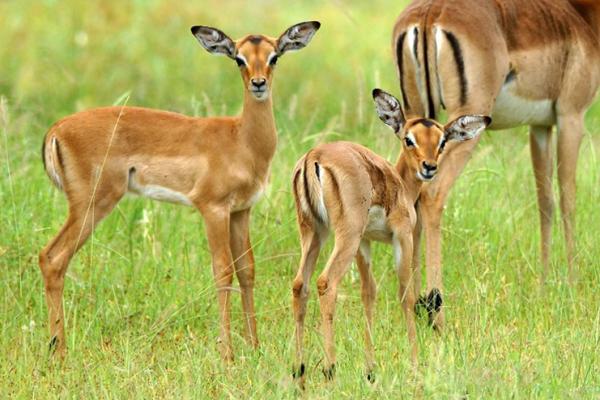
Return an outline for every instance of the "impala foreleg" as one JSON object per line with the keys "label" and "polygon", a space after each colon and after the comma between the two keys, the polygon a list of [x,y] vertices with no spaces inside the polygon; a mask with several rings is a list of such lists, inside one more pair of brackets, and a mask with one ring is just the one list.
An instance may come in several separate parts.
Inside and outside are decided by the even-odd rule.
{"label": "impala foreleg", "polygon": [[359,248],[356,258],[358,268],[361,280],[361,296],[365,311],[366,324],[365,331],[365,348],[367,379],[373,383],[374,380],[373,370],[375,366],[375,361],[373,341],[372,321],[377,289],[371,266],[370,242],[366,241],[362,241]]}
{"label": "impala foreleg", "polygon": [[319,294],[320,308],[322,319],[322,331],[324,339],[324,345],[326,356],[325,366],[323,371],[327,379],[333,379],[336,359],[335,349],[333,319],[334,319],[337,294],[337,287],[349,267],[351,262],[358,250],[361,240],[360,233],[350,234],[349,230],[343,229],[338,229],[336,233],[334,250],[328,262],[326,267],[317,280],[317,286]]}
{"label": "impala foreleg", "polygon": [[549,272],[549,262],[551,247],[552,226],[554,209],[554,203],[552,185],[553,168],[552,145],[552,127],[532,126],[530,134],[530,144],[533,167],[537,191],[537,196],[541,228],[541,258],[543,270],[541,278],[542,283],[546,278]]}
{"label": "impala foreleg", "polygon": [[232,284],[234,269],[234,265],[230,245],[230,215],[228,210],[224,207],[214,207],[208,210],[201,210],[205,220],[207,234],[212,260],[212,265],[216,288],[220,319],[220,335],[219,340],[221,357],[226,361],[233,361],[233,355],[230,328],[230,293],[232,289]]}
{"label": "impala foreleg", "polygon": [[569,279],[571,283],[575,281],[576,277],[576,271],[574,270],[575,256],[575,217],[576,195],[576,171],[579,151],[584,129],[583,114],[573,114],[569,115],[559,116],[558,121],[558,142],[557,147],[558,177],[560,189],[560,204],[566,244]]}
{"label": "impala foreleg", "polygon": [[258,338],[257,334],[253,292],[254,288],[255,268],[254,257],[250,240],[249,227],[250,210],[245,210],[231,215],[230,220],[230,244],[237,278],[239,282],[241,293],[246,339],[254,348],[258,348]]}
{"label": "impala foreleg", "polygon": [[408,338],[411,349],[411,358],[414,365],[417,364],[418,351],[417,347],[416,334],[415,311],[416,298],[413,286],[414,284],[414,275],[415,271],[412,264],[413,254],[413,239],[411,233],[403,233],[396,234],[393,241],[397,274],[399,279],[399,299],[402,305],[406,321]]}

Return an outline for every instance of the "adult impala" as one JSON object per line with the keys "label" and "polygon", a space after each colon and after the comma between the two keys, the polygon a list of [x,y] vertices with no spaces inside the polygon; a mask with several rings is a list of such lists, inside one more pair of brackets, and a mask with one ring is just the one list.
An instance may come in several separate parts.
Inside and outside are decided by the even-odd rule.
{"label": "adult impala", "polygon": [[[492,129],[501,129],[523,125],[531,125],[530,142],[541,223],[541,256],[544,278],[548,274],[553,208],[552,175],[552,127],[558,125],[558,177],[561,199],[560,204],[566,244],[569,276],[573,278],[575,257],[574,222],[577,159],[584,128],[584,114],[593,100],[600,81],[600,2],[592,0],[414,0],[401,15],[394,28],[393,44],[407,118],[422,115],[433,119],[443,107],[451,119],[464,114],[478,114],[493,115]],[[418,201],[420,220],[415,233],[415,263],[418,269],[421,226],[426,231],[427,305],[431,322],[438,328],[443,327],[440,225],[445,201],[454,182],[466,164],[478,141],[449,146],[444,164],[436,180],[425,186]],[[417,273],[416,291],[420,286],[419,272]]]}
{"label": "adult impala", "polygon": [[303,386],[305,367],[303,357],[303,329],[308,297],[308,287],[321,248],[331,229],[335,236],[335,246],[325,268],[317,280],[326,358],[324,373],[329,378],[334,377],[335,353],[333,323],[338,285],[355,256],[360,274],[366,321],[365,339],[366,347],[367,378],[372,381],[371,371],[374,365],[374,354],[371,330],[376,284],[371,270],[370,241],[378,241],[390,244],[394,247],[395,264],[400,283],[398,292],[405,316],[413,362],[417,361],[416,328],[414,318],[415,292],[412,286],[414,272],[410,266],[413,252],[413,231],[416,220],[415,203],[423,183],[432,180],[436,175],[439,157],[447,143],[474,139],[489,123],[491,118],[484,116],[461,116],[444,127],[434,120],[418,118],[406,120],[397,98],[376,88],[373,93],[379,116],[403,142],[403,150],[395,167],[365,147],[349,142],[339,142],[317,146],[299,160],[294,171],[293,186],[301,241],[302,255],[298,272],[293,284],[293,308],[296,325],[297,366],[294,373]]}
{"label": "adult impala", "polygon": [[218,29],[196,25],[190,30],[205,49],[214,54],[225,55],[238,62],[244,85],[244,102],[241,117],[194,118],[166,111],[129,107],[100,108],[74,114],[56,123],[47,134],[42,152],[46,171],[55,185],[64,191],[69,203],[68,218],[61,230],[40,253],[39,262],[43,276],[49,313],[51,344],[61,356],[66,352],[62,298],[65,275],[70,259],[84,243],[98,222],[107,215],[128,191],[157,200],[173,202],[195,207],[204,217],[211,255],[220,315],[220,351],[223,358],[229,361],[233,356],[230,333],[229,295],[234,270],[239,279],[247,338],[254,346],[258,345],[253,299],[254,261],[249,235],[249,210],[262,194],[269,178],[270,164],[276,148],[277,137],[272,107],[271,91],[273,72],[278,58],[288,51],[301,49],[307,45],[320,26],[319,22],[304,22],[288,28],[278,39],[260,35],[249,35],[235,42]]}

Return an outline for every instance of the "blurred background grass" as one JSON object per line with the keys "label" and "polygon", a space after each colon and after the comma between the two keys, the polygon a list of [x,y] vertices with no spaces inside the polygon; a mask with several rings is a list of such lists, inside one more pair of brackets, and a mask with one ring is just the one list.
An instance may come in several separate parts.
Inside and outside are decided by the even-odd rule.
{"label": "blurred background grass", "polygon": [[[300,257],[289,181],[294,162],[317,142],[345,139],[363,143],[393,162],[400,148],[393,135],[376,119],[369,93],[374,86],[400,94],[391,54],[391,28],[407,1],[179,1],[8,1],[0,1],[0,95],[6,99],[1,108],[0,265],[0,393],[4,397],[166,397],[281,398],[298,396],[289,378],[293,352],[290,286]],[[568,287],[562,236],[557,224],[554,234],[553,274],[547,286],[539,287],[539,229],[526,129],[486,133],[474,157],[454,189],[446,214],[444,228],[445,280],[448,330],[442,339],[431,333],[423,320],[419,327],[421,366],[414,374],[408,361],[405,327],[397,297],[390,248],[375,246],[374,267],[379,287],[375,329],[378,362],[377,385],[369,386],[363,377],[362,310],[357,272],[352,270],[343,284],[336,321],[339,361],[337,382],[326,385],[319,371],[321,356],[318,305],[313,295],[307,323],[310,398],[405,396],[451,398],[597,398],[600,394],[600,311],[597,286],[600,277],[598,160],[600,111],[598,103],[589,111],[578,176],[578,264],[580,279],[576,287]],[[252,231],[257,261],[257,305],[262,349],[255,354],[235,335],[236,365],[223,369],[216,348],[218,320],[206,242],[200,217],[191,209],[128,197],[101,226],[70,266],[65,293],[69,358],[61,368],[47,363],[46,308],[36,254],[61,225],[67,211],[65,197],[51,186],[41,166],[41,141],[51,123],[78,110],[117,103],[130,93],[128,104],[165,109],[200,116],[240,113],[243,88],[234,62],[204,52],[189,32],[190,25],[205,24],[220,28],[234,38],[253,32],[276,36],[293,23],[316,18],[324,25],[308,48],[283,57],[276,70],[274,100],[280,138],[269,193],[254,210]],[[238,298],[234,302],[234,333],[242,331]]]}

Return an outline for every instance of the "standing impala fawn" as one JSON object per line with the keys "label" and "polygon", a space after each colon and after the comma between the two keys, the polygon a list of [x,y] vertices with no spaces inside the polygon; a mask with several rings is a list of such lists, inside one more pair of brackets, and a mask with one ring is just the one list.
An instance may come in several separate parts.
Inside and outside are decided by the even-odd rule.
{"label": "standing impala fawn", "polygon": [[339,142],[320,145],[311,150],[298,161],[293,176],[293,188],[301,239],[302,255],[298,272],[293,283],[293,308],[296,325],[296,337],[297,363],[294,374],[303,384],[305,368],[303,357],[303,331],[310,280],[321,248],[331,229],[335,236],[335,246],[325,268],[317,280],[326,358],[324,373],[329,378],[333,378],[335,359],[333,322],[338,285],[355,256],[360,275],[366,320],[365,334],[367,377],[372,380],[371,372],[374,365],[374,354],[372,338],[372,317],[376,291],[376,285],[371,269],[370,244],[372,240],[392,244],[394,249],[395,265],[400,283],[398,292],[405,316],[413,362],[417,359],[416,331],[414,318],[415,294],[413,287],[414,271],[411,267],[413,247],[413,231],[416,221],[415,203],[423,183],[430,181],[435,177],[441,153],[448,142],[474,139],[490,122],[490,117],[473,115],[460,117],[444,127],[434,120],[418,118],[406,120],[398,100],[388,93],[375,89],[373,95],[379,116],[403,142],[403,150],[395,167],[365,147],[349,142]]}
{"label": "standing impala fawn", "polygon": [[[406,117],[423,116],[434,118],[443,107],[451,120],[459,115],[470,114],[492,115],[494,122],[490,129],[501,129],[524,125],[530,125],[530,143],[541,224],[541,240],[542,282],[549,273],[552,223],[554,210],[553,189],[552,127],[558,127],[557,164],[561,211],[566,245],[569,280],[574,280],[575,239],[576,165],[584,128],[584,114],[594,98],[600,82],[600,0],[414,0],[399,17],[394,28],[393,43]],[[453,184],[469,159],[478,141],[449,146],[437,179],[424,187],[418,202],[419,215],[415,237],[414,263],[419,267],[419,244],[422,225],[425,234],[427,279],[427,305],[430,321],[438,329],[443,327],[441,260],[441,221],[446,199]]]}
{"label": "standing impala fawn", "polygon": [[234,270],[239,280],[247,339],[254,347],[258,345],[253,297],[254,275],[254,260],[249,235],[249,210],[259,198],[268,182],[270,165],[276,148],[277,137],[270,93],[274,68],[278,58],[288,51],[301,49],[307,45],[320,26],[319,22],[305,22],[290,27],[277,39],[261,35],[249,35],[235,42],[218,29],[195,25],[191,30],[202,46],[211,53],[227,56],[238,63],[244,84],[244,99],[242,115],[238,117],[194,118],[166,111],[129,107],[114,107],[95,109],[72,115],[55,124],[44,140],[43,157],[46,171],[55,185],[64,191],[69,203],[68,218],[61,230],[40,253],[39,262],[44,281],[49,315],[51,346],[62,357],[66,352],[62,298],[65,274],[70,260],[103,218],[107,216],[125,194],[131,192],[154,199],[194,206],[204,217],[215,279],[220,319],[220,352],[225,361],[233,358],[230,330],[230,293]]}

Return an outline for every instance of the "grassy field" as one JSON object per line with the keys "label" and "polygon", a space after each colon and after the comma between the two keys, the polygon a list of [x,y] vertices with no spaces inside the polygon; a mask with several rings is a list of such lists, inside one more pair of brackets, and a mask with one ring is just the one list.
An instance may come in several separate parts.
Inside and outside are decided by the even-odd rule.
{"label": "grassy field", "polygon": [[[299,247],[289,178],[296,159],[316,143],[344,138],[365,144],[393,162],[400,147],[391,132],[376,119],[369,93],[376,86],[400,94],[390,49],[392,24],[406,2],[389,0],[353,1],[231,1],[171,2],[166,0],[85,2],[73,0],[15,1],[0,1],[0,158],[0,398],[294,398],[300,395],[290,378],[293,355],[293,324],[291,312],[291,284],[299,259]],[[322,357],[317,300],[313,289],[307,317],[308,398],[600,398],[600,238],[600,180],[598,156],[600,149],[600,107],[597,103],[588,114],[578,173],[578,284],[569,287],[561,229],[556,224],[551,279],[540,287],[538,218],[526,129],[485,134],[473,159],[455,187],[445,214],[444,245],[447,329],[441,338],[420,321],[418,327],[421,364],[416,372],[411,368],[404,321],[396,295],[397,285],[390,248],[378,244],[374,250],[374,270],[379,286],[375,326],[377,383],[369,386],[363,375],[363,315],[358,274],[353,268],[342,284],[336,322],[338,352],[337,379],[328,385],[320,372]],[[237,114],[241,108],[242,88],[235,62],[207,54],[188,31],[193,24],[214,25],[236,38],[250,32],[277,35],[289,25],[306,19],[319,19],[324,25],[307,50],[282,57],[275,78],[275,112],[280,138],[269,192],[253,211],[252,231],[257,264],[256,297],[261,348],[255,353],[241,340],[242,321],[239,297],[233,299],[235,365],[224,368],[217,353],[218,316],[207,244],[201,219],[193,209],[128,197],[101,225],[69,268],[64,297],[69,355],[63,366],[49,362],[46,304],[36,255],[62,224],[66,214],[66,198],[51,185],[41,166],[40,149],[45,130],[58,118],[89,107],[114,104],[130,94],[129,104],[168,109],[192,115]]]}

